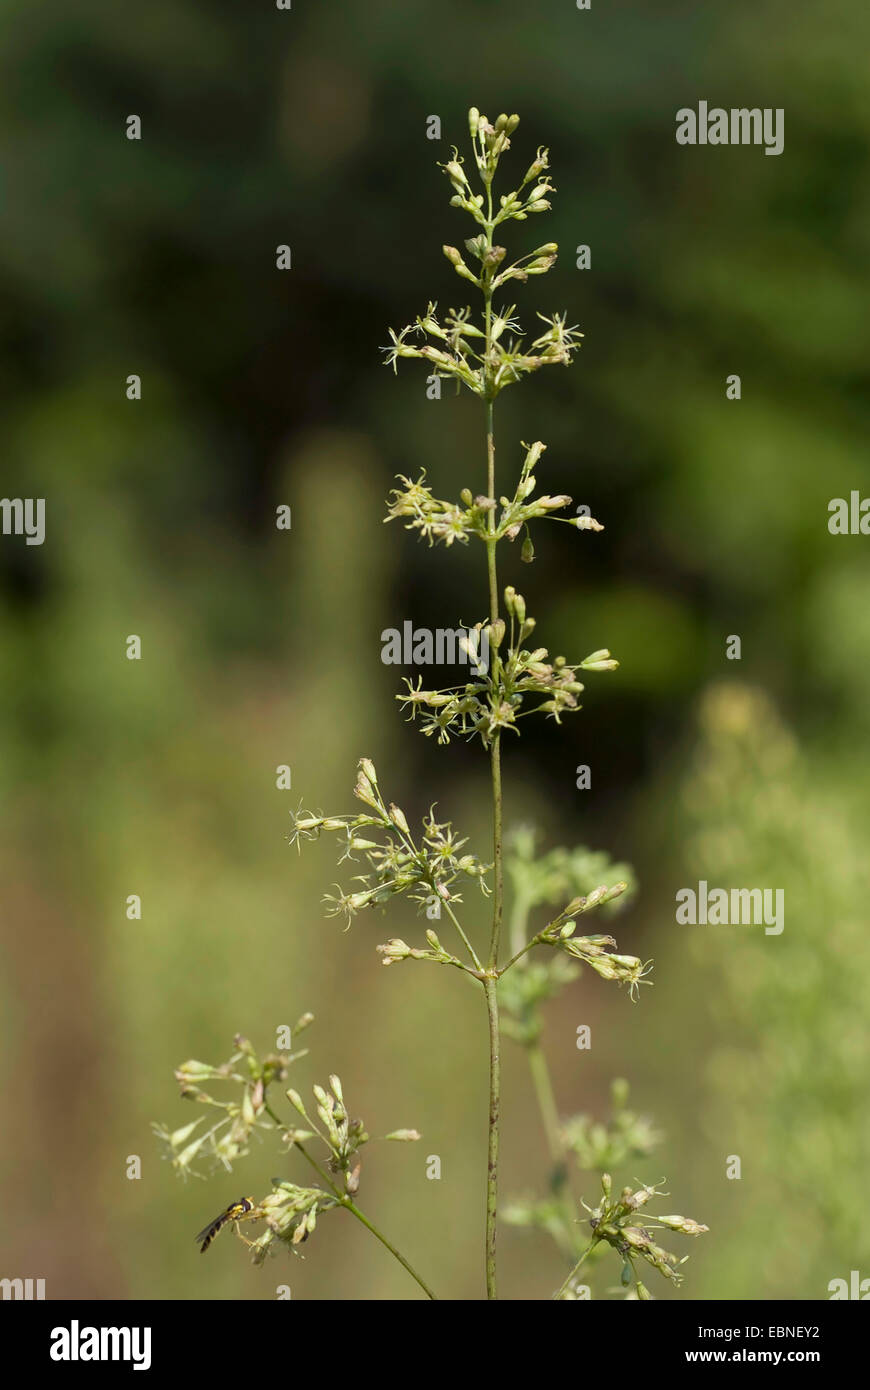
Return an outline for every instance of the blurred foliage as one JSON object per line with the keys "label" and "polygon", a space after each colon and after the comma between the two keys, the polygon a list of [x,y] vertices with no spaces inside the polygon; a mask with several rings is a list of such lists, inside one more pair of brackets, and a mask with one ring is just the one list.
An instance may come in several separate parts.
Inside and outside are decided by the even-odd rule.
{"label": "blurred foliage", "polygon": [[831,1279],[866,1262],[870,1249],[870,1217],[856,1195],[855,1181],[870,1157],[870,1122],[866,1102],[870,1064],[870,1042],[864,1020],[870,962],[865,915],[870,879],[865,847],[868,825],[864,775],[801,745],[763,692],[731,681],[712,686],[700,704],[700,737],[681,794],[680,817],[689,880],[776,886],[784,890],[784,929],[779,937],[743,926],[689,928],[697,981],[712,1014],[714,1040],[705,1061],[704,1129],[721,1154],[722,1173],[728,1153],[741,1156],[743,1199],[736,1223],[719,1222],[714,1274],[709,1273],[705,1296],[745,1296],[747,1244],[753,1248],[753,1230],[776,1223],[776,1239],[758,1243],[754,1288],[758,1297],[822,1298]]}
{"label": "blurred foliage", "polygon": [[[564,249],[546,289],[585,334],[578,367],[503,404],[498,465],[508,479],[535,431],[549,444],[541,485],[587,504],[607,528],[599,537],[557,528],[522,581],[551,651],[612,648],[623,664],[606,686],[591,676],[573,728],[531,730],[507,762],[508,820],[540,821],[548,844],[587,844],[635,864],[641,891],[620,932],[621,946],[656,956],[655,984],[637,1008],[580,984],[551,1006],[550,1057],[561,1113],[599,1113],[612,1075],[628,1074],[638,1106],[661,1125],[672,1187],[712,1230],[692,1262],[692,1295],[821,1297],[829,1279],[870,1260],[855,1196],[866,1174],[866,1041],[859,1025],[870,960],[864,921],[867,540],[827,534],[827,500],[870,488],[866,341],[870,11],[857,0],[831,0],[824,12],[775,0],[717,6],[678,0],[578,11],[571,0],[297,4],[288,12],[215,0],[152,0],[145,25],[102,0],[59,9],[6,0],[0,20],[0,386],[4,399],[4,491],[47,499],[46,545],[0,544],[0,791],[4,807],[1,1026],[6,1107],[0,1177],[17,1210],[1,1241],[3,1273],[46,1277],[51,1296],[274,1297],[273,1283],[221,1249],[203,1266],[192,1236],[217,1207],[214,1187],[174,1184],[151,1143],[147,1123],[165,1112],[178,1057],[214,1054],[237,1030],[265,1038],[309,1007],[319,1016],[318,1075],[338,1070],[377,1132],[408,1113],[444,1164],[439,1184],[388,1152],[365,1200],[387,1232],[414,1231],[408,1255],[433,1283],[475,1297],[484,1149],[484,1043],[470,991],[436,971],[408,992],[375,966],[375,930],[342,935],[320,917],[332,870],[328,852],[291,862],[283,836],[296,790],[326,806],[350,790],[357,757],[371,755],[418,819],[434,798],[451,802],[485,854],[484,769],[461,743],[440,751],[400,723],[378,633],[408,616],[421,626],[453,625],[484,591],[479,555],[434,553],[380,527],[392,474],[423,469],[445,497],[483,476],[482,428],[473,401],[427,402],[420,379],[394,380],[379,364],[387,327],[457,288],[439,247],[458,233],[437,169],[471,104],[521,112],[516,161],[546,141],[559,194],[547,231]],[[673,928],[673,892],[690,874],[786,886],[786,930],[778,939]],[[318,1252],[290,1267],[294,1297],[406,1297],[402,1272],[356,1231],[335,1248],[326,1222]],[[785,108],[785,152],[676,146],[673,114],[697,99]],[[536,1189],[547,1158],[525,1072],[507,1060],[504,1192]],[[534,1297],[551,1287],[551,1251],[505,1230],[505,1294]],[[756,693],[709,697],[696,755],[689,734],[698,693],[726,672],[725,636],[743,637],[741,673]],[[254,1152],[245,1189],[266,1190],[273,1160]],[[724,1181],[724,1154],[744,1154],[743,1181]],[[575,1050],[577,1020],[593,1023],[593,1052]],[[275,532],[274,507],[293,505],[293,532]],[[293,272],[275,271],[275,246],[292,245]],[[142,374],[143,401],[124,400],[128,373]],[[293,793],[274,788],[279,763],[293,765]],[[123,659],[129,632],[143,637],[142,662]],[[575,271],[573,247],[591,245],[592,271]],[[741,373],[743,400],[725,400],[727,373]],[[576,764],[592,766],[592,792],[575,790]],[[123,137],[129,113],[143,116],[142,142]],[[125,899],[142,894],[142,922],[125,919]],[[429,114],[441,115],[444,141],[425,140]],[[143,1155],[142,1182],[123,1176],[132,1153]]]}

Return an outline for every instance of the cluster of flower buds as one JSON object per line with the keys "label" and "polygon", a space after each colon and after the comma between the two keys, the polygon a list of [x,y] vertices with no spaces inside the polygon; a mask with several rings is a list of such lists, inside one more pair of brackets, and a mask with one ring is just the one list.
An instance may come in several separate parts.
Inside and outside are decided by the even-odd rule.
{"label": "cluster of flower buds", "polygon": [[400,938],[393,938],[386,943],[380,945],[376,948],[382,957],[382,964],[386,966],[408,959],[426,960],[434,963],[451,965],[464,970],[468,968],[458,959],[444,949],[434,929],[429,928],[425,933],[430,949],[413,948]]}
{"label": "cluster of flower buds", "polygon": [[[533,469],[546,447],[541,441],[523,446],[527,452],[513,499],[503,496],[497,499],[483,495],[474,496],[468,487],[461,490],[459,503],[438,499],[425,481],[425,471],[416,482],[401,474],[397,479],[402,486],[391,490],[386,521],[403,519],[408,530],[415,530],[432,545],[439,541],[450,547],[455,540],[465,544],[472,535],[484,542],[503,539],[514,540],[525,527],[527,532],[526,547],[531,545],[527,527],[531,521],[549,517],[583,530],[601,531],[605,528],[593,518],[585,515],[572,518],[550,517],[554,513],[570,505],[572,498],[565,494],[533,496],[537,481]],[[587,664],[605,654],[598,652],[584,664],[585,669],[606,669]],[[533,558],[533,552],[522,555],[525,560]],[[500,506],[501,510],[493,524],[492,519]]]}
{"label": "cluster of flower buds", "polygon": [[611,886],[601,885],[587,895],[575,898],[534,938],[538,943],[557,947],[572,957],[588,965],[605,979],[628,985],[631,998],[637,999],[640,983],[652,983],[644,979],[651,968],[652,961],[642,962],[637,956],[617,954],[615,950],[617,944],[613,936],[601,934],[575,938],[576,918],[621,896],[627,889],[627,883],[621,882]]}
{"label": "cluster of flower buds", "polygon": [[481,114],[477,108],[471,107],[468,113],[469,133],[473,143],[475,159],[482,180],[486,185],[491,183],[501,155],[510,147],[510,138],[520,123],[519,115],[500,114],[494,124],[490,124],[486,116]]}
{"label": "cluster of flower buds", "polygon": [[495,531],[496,539],[503,537],[513,541],[524,526],[528,525],[529,521],[544,517],[571,504],[571,497],[565,494],[543,495],[531,500],[536,486],[535,467],[546,448],[540,440],[530,446],[524,443],[526,454],[515,493],[512,499],[503,496],[499,499],[502,510]]}
{"label": "cluster of flower buds", "polygon": [[314,1231],[318,1214],[340,1205],[338,1197],[319,1188],[305,1188],[286,1180],[273,1179],[273,1190],[260,1201],[257,1209],[266,1223],[266,1231],[257,1239],[250,1243],[254,1264],[261,1264],[278,1241],[294,1249]]}
{"label": "cluster of flower buds", "polygon": [[[656,1243],[653,1233],[658,1229],[665,1229],[691,1236],[702,1234],[710,1228],[682,1216],[656,1216],[644,1213],[642,1225],[637,1223],[637,1213],[653,1199],[659,1197],[658,1184],[634,1190],[626,1186],[618,1197],[612,1197],[612,1183],[609,1173],[604,1173],[601,1179],[603,1200],[595,1210],[590,1211],[590,1225],[594,1240],[611,1245],[624,1259],[624,1284],[637,1279],[635,1261],[639,1259],[647,1263],[664,1277],[678,1284],[681,1278],[676,1269],[689,1257],[679,1258]],[[649,1292],[637,1280],[637,1296],[642,1299],[649,1298]]]}
{"label": "cluster of flower buds", "polygon": [[[306,1128],[282,1126],[282,1134],[289,1147],[297,1146],[310,1158],[303,1146],[313,1139],[325,1145],[327,1170],[341,1180],[341,1185],[327,1178],[329,1189],[302,1187],[290,1181],[273,1179],[273,1190],[257,1204],[257,1215],[266,1222],[267,1230],[251,1246],[255,1263],[261,1263],[277,1240],[293,1248],[305,1241],[315,1228],[318,1215],[324,1211],[351,1203],[359,1188],[361,1171],[360,1150],[369,1140],[363,1121],[349,1116],[340,1079],[334,1075],[329,1078],[329,1088],[313,1085],[316,1117],[310,1116],[299,1093],[292,1089],[286,1091],[287,1098],[305,1122]],[[387,1139],[408,1142],[420,1139],[419,1132],[411,1129],[398,1129],[386,1135]]]}
{"label": "cluster of flower buds", "polygon": [[[324,830],[343,832],[346,843],[342,859],[353,859],[358,853],[368,864],[370,872],[355,876],[356,889],[326,896],[328,916],[343,914],[348,924],[357,913],[403,895],[425,907],[436,897],[449,904],[463,901],[454,885],[463,878],[475,879],[484,895],[490,892],[485,880],[490,866],[463,850],[467,841],[457,838],[450,824],[437,822],[431,812],[422,822],[422,837],[419,844],[412,834],[405,814],[396,804],[386,804],[380,792],[376,770],[369,759],[359,761],[355,795],[370,809],[360,816],[323,817],[300,810],[292,816],[293,826],[288,840],[298,846],[303,840],[316,838]],[[381,834],[379,839],[364,838],[359,831],[373,827]]]}
{"label": "cluster of flower buds", "polygon": [[[547,327],[526,352],[522,346],[522,331],[514,316],[514,305],[494,312],[493,293],[509,281],[527,282],[528,277],[547,273],[556,262],[558,245],[547,241],[508,264],[506,248],[493,241],[493,233],[500,224],[550,210],[553,186],[545,172],[549,165],[547,149],[540,148],[517,190],[500,196],[497,207],[493,202],[492,185],[501,155],[507,150],[520,118],[501,114],[493,125],[475,107],[468,113],[475,161],[484,192],[473,192],[460,152],[453,148],[451,158],[441,166],[453,189],[451,204],[468,213],[483,230],[463,242],[470,261],[457,246],[445,244],[442,251],[460,278],[482,292],[487,309],[479,325],[472,324],[470,310],[451,311],[442,326],[431,302],[425,314],[398,332],[390,330],[390,345],[385,350],[387,363],[395,368],[399,358],[417,358],[427,361],[435,375],[466,385],[474,394],[491,400],[506,386],[546,365],[568,365],[583,335],[559,315],[540,316]],[[416,346],[410,335],[421,335],[429,341]]]}
{"label": "cluster of flower buds", "polygon": [[[485,632],[492,658],[488,673],[459,687],[443,690],[424,690],[420,676],[415,682],[405,677],[407,692],[396,697],[408,710],[411,721],[420,714],[421,730],[427,737],[436,734],[440,744],[447,744],[452,736],[479,736],[486,747],[498,731],[506,728],[518,733],[517,721],[527,696],[544,696],[534,708],[560,723],[562,713],[579,710],[578,695],[585,689],[575,676],[580,667],[568,664],[562,655],[551,660],[545,647],[530,649],[522,645],[535,629],[535,620],[527,615],[524,598],[510,585],[504,590],[505,606],[510,624],[508,649],[501,651],[508,630],[503,618],[481,626]],[[586,670],[614,670],[618,664],[607,651],[598,651],[581,664]]]}
{"label": "cluster of flower buds", "polygon": [[389,510],[385,520],[406,519],[406,530],[417,530],[432,546],[437,540],[449,547],[456,539],[466,545],[470,536],[475,535],[485,541],[488,533],[488,517],[495,505],[494,500],[481,496],[474,498],[468,489],[462,490],[462,506],[435,498],[431,489],[424,484],[425,473],[415,482],[400,474],[398,481],[404,486],[391,490]]}
{"label": "cluster of flower buds", "polygon": [[[329,1077],[329,1090],[318,1085],[313,1086],[317,1114],[322,1128],[312,1121],[298,1092],[291,1089],[287,1091],[287,1097],[293,1106],[311,1128],[306,1138],[316,1134],[329,1148],[328,1166],[332,1172],[342,1174],[346,1192],[352,1195],[358,1190],[360,1170],[359,1150],[370,1140],[361,1119],[350,1119],[345,1105],[341,1081],[335,1074]],[[291,1142],[302,1143],[297,1135]]]}
{"label": "cluster of flower buds", "polygon": [[[283,1054],[270,1053],[260,1057],[248,1039],[237,1035],[234,1054],[225,1063],[215,1066],[192,1059],[176,1068],[175,1075],[181,1089],[181,1097],[209,1107],[220,1115],[206,1131],[196,1133],[205,1117],[174,1130],[162,1124],[153,1124],[152,1129],[165,1148],[165,1155],[180,1176],[201,1175],[198,1166],[204,1159],[208,1168],[221,1167],[229,1171],[235,1162],[248,1152],[251,1135],[257,1129],[271,1129],[272,1125],[266,1113],[266,1096],[269,1085],[286,1079],[290,1064],[307,1054],[305,1050]],[[220,1100],[203,1089],[201,1083],[214,1081],[233,1084],[239,1091],[236,1097]],[[313,1014],[305,1013],[290,1031],[294,1038],[313,1021]]]}
{"label": "cluster of flower buds", "polygon": [[[494,320],[495,334],[491,332],[489,351],[478,351],[479,339],[485,336],[470,320],[469,311],[452,311],[442,327],[435,316],[434,307],[430,306],[427,315],[397,332],[390,328],[391,345],[385,349],[387,365],[395,367],[399,358],[422,359],[430,364],[434,375],[459,382],[481,397],[494,397],[505,387],[518,381],[525,375],[549,365],[569,365],[583,335],[575,326],[569,326],[564,315],[537,315],[547,327],[532,343],[529,352],[522,350],[522,336],[503,338],[504,329],[520,327],[512,317],[513,307],[501,311]],[[493,279],[493,288],[512,278],[526,279],[529,273],[541,274],[555,261],[555,254],[544,247],[530,254],[534,258],[528,266],[524,257]],[[455,248],[446,247],[445,252],[462,278],[479,283]],[[423,331],[448,345],[444,347],[429,342],[417,347],[408,337]],[[499,248],[493,248],[494,264],[500,263]]]}

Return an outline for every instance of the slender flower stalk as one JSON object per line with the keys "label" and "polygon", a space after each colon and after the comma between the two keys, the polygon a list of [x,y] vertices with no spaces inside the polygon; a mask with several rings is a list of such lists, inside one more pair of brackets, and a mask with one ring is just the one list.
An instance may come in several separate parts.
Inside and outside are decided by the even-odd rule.
{"label": "slender flower stalk", "polygon": [[586,1247],[568,1275],[554,1296],[554,1300],[561,1300],[569,1296],[577,1276],[582,1266],[588,1257],[599,1243],[597,1239],[593,1239]]}
{"label": "slender flower stalk", "polygon": [[[347,1193],[342,1193],[322,1167],[298,1139],[295,1147],[337,1197],[338,1203],[351,1213],[391,1254],[411,1276],[430,1300],[437,1301],[437,1296],[407,1260],[368,1217],[364,1214]],[[267,1106],[266,1111],[279,1128],[284,1128],[280,1120],[271,1108]]]}

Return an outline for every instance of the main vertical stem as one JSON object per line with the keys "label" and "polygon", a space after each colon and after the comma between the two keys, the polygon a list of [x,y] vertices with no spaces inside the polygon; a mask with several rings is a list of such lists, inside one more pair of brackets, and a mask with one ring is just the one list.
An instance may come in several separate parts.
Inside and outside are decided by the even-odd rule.
{"label": "main vertical stem", "polygon": [[[486,1277],[487,1299],[497,1299],[497,1271],[496,1262],[500,1097],[500,1033],[496,978],[490,977],[483,981],[488,1012],[490,1067],[486,1226]],[[502,797],[500,751],[500,731],[496,731],[491,744],[494,880],[493,915],[488,970],[497,970],[503,912]],[[490,510],[487,549],[490,620],[494,624],[498,617],[498,598],[494,509]],[[488,394],[486,402],[486,425],[488,497],[495,498],[495,458],[492,396]],[[491,317],[491,296],[487,295],[485,308],[487,360],[489,356]]]}
{"label": "main vertical stem", "polygon": [[490,1075],[489,1127],[486,1220],[486,1287],[488,1301],[497,1299],[496,1231],[498,1188],[500,1077],[500,1035],[496,980],[489,978],[484,981],[484,987],[489,1020]]}

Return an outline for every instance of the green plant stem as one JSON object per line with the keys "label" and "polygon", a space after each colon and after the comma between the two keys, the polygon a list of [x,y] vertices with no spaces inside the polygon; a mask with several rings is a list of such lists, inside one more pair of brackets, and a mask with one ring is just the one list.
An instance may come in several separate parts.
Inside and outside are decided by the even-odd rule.
{"label": "green plant stem", "polygon": [[429,1299],[433,1301],[438,1301],[437,1296],[429,1287],[406,1259],[362,1212],[349,1197],[345,1197],[342,1201],[342,1205],[364,1225],[407,1271],[420,1287]]}
{"label": "green plant stem", "polygon": [[[496,977],[484,979],[489,1029],[489,1105],[486,1210],[486,1287],[488,1300],[497,1300],[497,1219],[500,1103],[500,1032]],[[488,966],[490,971],[497,972],[503,909],[503,848],[500,731],[496,731],[491,743],[490,753],[492,788],[494,889],[492,925]],[[490,622],[495,624],[499,615],[495,525],[495,512],[493,507],[488,513],[487,562]],[[493,382],[489,380],[486,394],[487,495],[494,500],[496,495]],[[485,285],[485,375],[491,372],[492,340],[492,291],[489,276]],[[493,231],[491,186],[488,186],[487,246],[491,248]]]}
{"label": "green plant stem", "polygon": [[[566,1152],[559,1121],[558,1109],[548,1064],[539,1037],[524,1044],[543,1127],[553,1167],[553,1190],[563,1208],[569,1232],[577,1219],[576,1199],[571,1189]],[[517,945],[528,928],[529,906],[517,900],[511,919],[511,944],[516,952],[499,972],[500,977],[540,941],[540,935],[534,936],[521,946]],[[573,1260],[576,1248],[569,1235],[566,1239],[558,1239],[558,1244],[569,1262]]]}
{"label": "green plant stem", "polygon": [[540,941],[540,936],[535,936],[528,941],[525,945],[521,947],[499,971],[499,976],[503,975],[533,947]]}
{"label": "green plant stem", "polygon": [[[486,542],[489,591],[490,621],[494,623],[498,616],[498,596],[496,562],[495,511],[493,507],[488,514],[488,536]],[[486,402],[487,487],[487,495],[491,498],[495,499],[495,454],[493,420],[494,411],[493,400],[490,396]],[[488,300],[485,318],[486,322],[487,346],[488,352],[491,327],[491,295]]]}
{"label": "green plant stem", "polygon": [[[430,1300],[438,1301],[437,1296],[429,1287],[408,1261],[356,1205],[348,1194],[342,1193],[316,1159],[297,1141],[294,1146],[305,1158],[336,1197],[340,1206],[349,1211],[384,1246],[412,1277]],[[266,1112],[281,1129],[286,1128],[269,1105],[265,1105]]]}
{"label": "green plant stem", "polygon": [[554,1300],[558,1300],[567,1290],[573,1281],[581,1266],[592,1251],[599,1242],[598,1238],[594,1238],[586,1248],[561,1286],[554,1296]]}
{"label": "green plant stem", "polygon": [[449,904],[445,900],[444,905],[446,911],[462,940],[471,958],[476,970],[479,971],[483,970],[482,964],[470,941],[455,914]]}
{"label": "green plant stem", "polygon": [[496,1234],[498,1187],[500,1078],[500,1035],[496,979],[488,978],[483,981],[489,1020],[490,1070],[486,1220],[486,1284],[488,1301],[497,1299],[497,1263]]}
{"label": "green plant stem", "polygon": [[492,740],[491,751],[494,875],[492,930],[488,965],[490,969],[497,971],[503,913],[503,828],[502,824],[503,806],[500,749],[500,735],[497,731]]}
{"label": "green plant stem", "polygon": [[577,1210],[574,1197],[570,1187],[566,1153],[559,1121],[558,1109],[547,1060],[538,1040],[525,1045],[536,1096],[553,1168],[552,1186],[554,1193],[563,1209],[569,1235],[557,1241],[569,1264],[574,1259],[576,1248],[570,1234],[577,1219]]}

